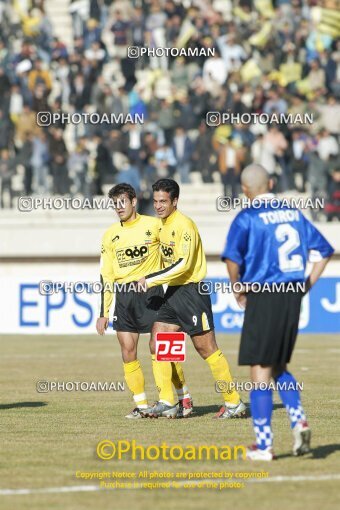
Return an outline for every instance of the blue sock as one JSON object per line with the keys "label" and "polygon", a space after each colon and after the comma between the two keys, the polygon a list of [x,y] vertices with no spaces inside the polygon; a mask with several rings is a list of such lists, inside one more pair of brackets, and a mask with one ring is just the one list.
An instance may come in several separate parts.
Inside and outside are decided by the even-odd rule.
{"label": "blue sock", "polygon": [[285,371],[277,377],[276,376],[275,381],[278,385],[278,392],[282,402],[286,408],[288,414],[290,419],[291,424],[291,428],[294,428],[298,421],[306,421],[306,417],[300,401],[300,394],[297,388],[297,382],[291,373]]}
{"label": "blue sock", "polygon": [[273,406],[273,397],[271,389],[253,389],[250,394],[250,405],[256,439],[256,444],[259,449],[265,449],[272,446],[273,438],[271,427],[271,418]]}

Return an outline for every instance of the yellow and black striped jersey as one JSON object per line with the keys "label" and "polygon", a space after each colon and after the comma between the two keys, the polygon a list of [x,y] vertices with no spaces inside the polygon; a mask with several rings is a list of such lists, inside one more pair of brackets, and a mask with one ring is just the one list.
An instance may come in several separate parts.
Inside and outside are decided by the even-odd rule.
{"label": "yellow and black striped jersey", "polygon": [[105,233],[102,240],[101,259],[101,267],[100,271],[103,290],[101,294],[100,313],[100,317],[109,317],[109,312],[113,297],[113,290],[110,291],[108,287],[115,282],[119,284],[128,283],[139,280],[147,274],[158,271],[161,266],[161,260],[159,246],[159,219],[149,216],[137,214],[136,219],[130,222],[119,222],[112,225]]}
{"label": "yellow and black striped jersey", "polygon": [[153,272],[147,273],[146,280],[148,287],[153,287],[158,285],[167,284],[171,286],[184,285],[190,283],[196,283],[202,280],[206,275],[206,260],[200,236],[197,228],[194,222],[176,209],[170,216],[161,221],[159,234],[163,269]]}

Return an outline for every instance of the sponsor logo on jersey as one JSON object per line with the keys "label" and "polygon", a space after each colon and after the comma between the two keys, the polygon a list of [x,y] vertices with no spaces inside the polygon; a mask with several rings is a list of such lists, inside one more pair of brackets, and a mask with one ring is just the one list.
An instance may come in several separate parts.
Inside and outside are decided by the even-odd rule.
{"label": "sponsor logo on jersey", "polygon": [[171,259],[173,255],[174,251],[173,250],[170,246],[163,244],[161,246],[161,250],[164,257],[164,258]]}
{"label": "sponsor logo on jersey", "polygon": [[116,256],[120,267],[124,267],[141,263],[149,254],[149,249],[147,245],[144,244],[140,245],[136,245],[127,247],[122,249],[116,250]]}

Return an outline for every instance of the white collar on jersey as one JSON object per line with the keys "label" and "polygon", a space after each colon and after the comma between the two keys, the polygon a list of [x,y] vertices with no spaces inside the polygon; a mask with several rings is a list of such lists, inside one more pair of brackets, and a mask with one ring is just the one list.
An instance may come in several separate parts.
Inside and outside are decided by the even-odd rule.
{"label": "white collar on jersey", "polygon": [[271,200],[276,197],[275,196],[273,193],[263,193],[265,194],[260,194],[253,198],[255,199],[252,200]]}

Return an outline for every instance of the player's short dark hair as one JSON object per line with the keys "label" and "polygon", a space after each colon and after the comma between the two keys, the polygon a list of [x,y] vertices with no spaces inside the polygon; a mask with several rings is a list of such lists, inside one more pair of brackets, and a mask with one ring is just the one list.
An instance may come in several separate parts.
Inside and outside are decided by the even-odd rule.
{"label": "player's short dark hair", "polygon": [[130,201],[132,201],[134,197],[135,199],[136,197],[136,192],[134,188],[129,184],[125,183],[121,183],[116,185],[110,189],[108,193],[108,197],[111,199],[120,195],[125,194],[127,195]]}
{"label": "player's short dark hair", "polygon": [[177,182],[171,179],[165,178],[164,179],[160,179],[153,184],[152,187],[153,191],[163,191],[169,193],[172,202],[175,198],[179,198],[180,190],[180,188]]}

